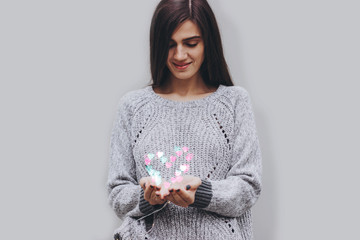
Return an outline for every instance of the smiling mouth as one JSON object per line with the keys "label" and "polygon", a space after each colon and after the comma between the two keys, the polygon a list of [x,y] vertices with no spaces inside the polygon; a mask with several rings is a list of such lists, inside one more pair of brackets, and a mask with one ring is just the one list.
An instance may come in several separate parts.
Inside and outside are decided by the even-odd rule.
{"label": "smiling mouth", "polygon": [[190,64],[192,62],[184,64],[178,65],[180,64],[172,63],[176,66],[178,66],[182,67]]}
{"label": "smiling mouth", "polygon": [[191,62],[189,63],[185,63],[187,64],[180,65],[173,63],[174,65],[177,69],[182,69],[180,70],[185,69],[191,64]]}

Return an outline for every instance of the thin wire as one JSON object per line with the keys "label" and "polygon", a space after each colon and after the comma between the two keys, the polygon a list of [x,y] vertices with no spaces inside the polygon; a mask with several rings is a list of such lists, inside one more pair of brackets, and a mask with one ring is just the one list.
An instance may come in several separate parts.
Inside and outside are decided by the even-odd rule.
{"label": "thin wire", "polygon": [[[138,221],[150,215],[154,214],[159,211],[163,209],[170,201],[168,199],[167,201],[161,208],[156,210],[156,211],[153,212],[138,219],[137,219]],[[155,221],[153,221],[153,223],[150,229],[151,230],[146,231],[146,233],[141,235],[143,236],[143,237],[147,234],[151,232],[155,224]],[[155,214],[154,217],[155,219]]]}
{"label": "thin wire", "polygon": [[169,200],[167,200],[167,202],[163,205],[165,206],[163,206],[159,209],[158,209],[151,213],[147,215],[140,217],[142,218],[137,219],[138,221],[142,219],[155,213],[159,211],[165,207],[169,202]]}

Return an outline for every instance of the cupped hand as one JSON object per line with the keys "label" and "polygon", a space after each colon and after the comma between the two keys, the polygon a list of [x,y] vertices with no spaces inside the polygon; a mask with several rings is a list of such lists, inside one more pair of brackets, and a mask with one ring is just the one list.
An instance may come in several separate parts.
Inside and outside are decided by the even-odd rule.
{"label": "cupped hand", "polygon": [[183,175],[183,181],[179,182],[172,183],[168,189],[170,193],[165,199],[170,201],[179,206],[187,208],[190,204],[194,203],[195,199],[195,194],[197,189],[201,184],[202,182],[200,178],[198,177],[193,176],[189,175],[185,175],[184,177]]}
{"label": "cupped hand", "polygon": [[144,199],[150,203],[152,205],[162,204],[167,201],[166,200],[166,196],[170,194],[168,190],[169,189],[164,188],[162,183],[158,186],[152,182],[152,177],[144,177],[140,179],[139,183],[142,188],[143,188],[144,192]]}

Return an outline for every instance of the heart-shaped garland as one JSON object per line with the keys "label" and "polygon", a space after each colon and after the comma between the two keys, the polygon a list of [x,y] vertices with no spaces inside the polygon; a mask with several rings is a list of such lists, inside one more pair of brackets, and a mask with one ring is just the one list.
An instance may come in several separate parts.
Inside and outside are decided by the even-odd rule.
{"label": "heart-shaped garland", "polygon": [[[179,157],[186,153],[185,159],[189,162],[193,158],[193,154],[192,153],[188,153],[189,148],[185,146],[181,148],[175,145],[174,150],[177,156],[170,156],[170,161],[168,161],[168,158],[164,156],[163,152],[159,151],[155,154],[151,153],[145,154],[144,156],[146,167],[145,167],[149,174],[152,178],[152,182],[156,184],[156,185],[160,185],[162,183],[162,179],[161,175],[159,171],[152,168],[151,161],[155,160],[159,160],[167,167],[165,168],[170,168],[174,165],[173,164],[177,159],[177,157]],[[189,171],[190,165],[188,164],[182,164],[178,170],[175,170],[174,177],[171,177],[171,182],[173,183],[177,182],[181,182],[184,178],[180,175]],[[171,185],[169,181],[164,181],[164,187],[167,188]]]}

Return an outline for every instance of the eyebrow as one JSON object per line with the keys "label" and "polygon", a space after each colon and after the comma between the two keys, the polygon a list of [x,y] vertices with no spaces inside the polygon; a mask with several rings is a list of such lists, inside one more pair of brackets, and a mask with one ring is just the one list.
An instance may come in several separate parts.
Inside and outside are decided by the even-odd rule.
{"label": "eyebrow", "polygon": [[[183,42],[186,41],[195,39],[199,39],[202,37],[198,36],[193,36],[182,40]],[[169,40],[174,42],[176,42],[172,39]]]}

